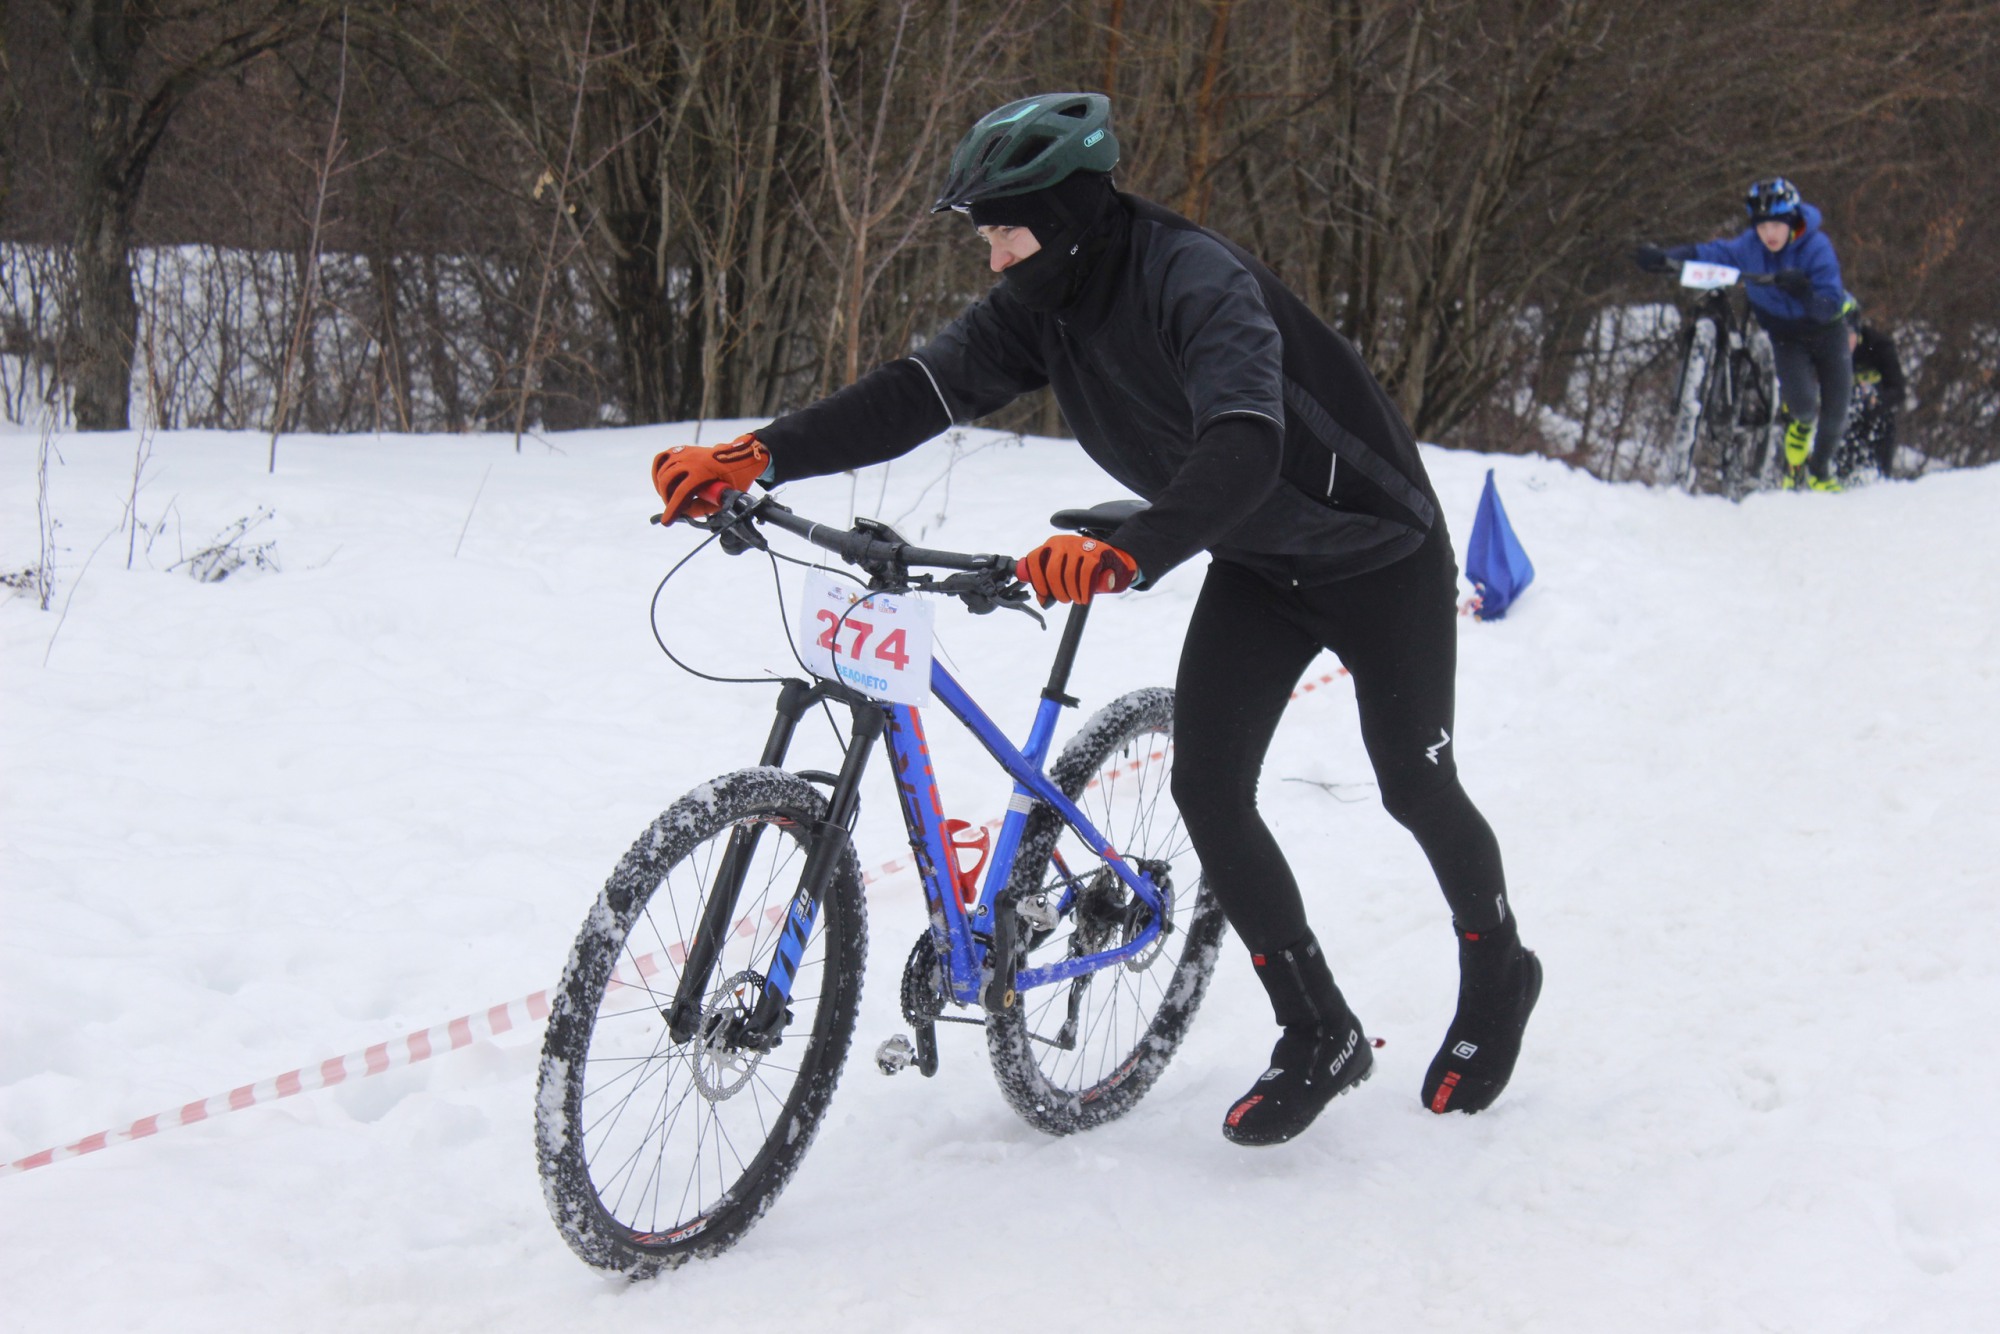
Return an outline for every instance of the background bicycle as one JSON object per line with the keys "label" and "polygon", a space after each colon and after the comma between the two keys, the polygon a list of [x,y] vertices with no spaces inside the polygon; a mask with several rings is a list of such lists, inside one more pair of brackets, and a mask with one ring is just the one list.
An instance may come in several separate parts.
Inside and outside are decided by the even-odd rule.
{"label": "background bicycle", "polygon": [[[1042,774],[1090,608],[1071,607],[1027,742],[1017,751],[930,653],[913,590],[955,598],[976,612],[1023,603],[1010,558],[918,549],[873,520],[842,531],[811,523],[771,501],[733,495],[711,525],[727,550],[766,546],[754,524],[767,523],[806,538],[867,571],[873,599],[809,594],[802,645],[829,651],[825,677],[784,681],[759,763],[691,791],[653,823],[618,865],[580,932],[552,1007],[536,1105],[544,1196],[565,1239],[590,1264],[639,1277],[727,1248],[761,1217],[797,1167],[824,1114],[853,1038],[867,938],[862,880],[852,838],[862,777],[878,740],[889,756],[930,919],[903,967],[899,1000],[915,1040],[897,1035],[877,1050],[882,1070],[937,1070],[936,1023],[982,1024],[1000,1091],[1025,1121],[1053,1135],[1088,1129],[1127,1112],[1162,1073],[1203,998],[1224,921],[1204,886],[1172,800],[1172,692],[1137,690],[1100,709]],[[921,719],[892,678],[918,674],[1015,782],[998,834],[946,818]],[[840,773],[782,768],[801,720],[831,703],[850,711]],[[1056,526],[1102,533],[1131,513],[1132,503],[1056,515]],[[835,679],[871,678],[872,696]]]}
{"label": "background bicycle", "polygon": [[1853,388],[1846,431],[1833,459],[1833,473],[1846,487],[1891,477],[1896,443],[1894,409],[1884,402],[1880,384],[1857,379]]}
{"label": "background bicycle", "polygon": [[1677,383],[1669,457],[1679,461],[1678,480],[1690,493],[1710,492],[1736,499],[1767,484],[1767,470],[1779,426],[1776,378],[1770,338],[1731,294],[1741,284],[1770,281],[1764,275],[1746,275],[1733,267],[1689,261],[1678,265],[1681,286],[1701,292],[1683,327],[1681,368]]}

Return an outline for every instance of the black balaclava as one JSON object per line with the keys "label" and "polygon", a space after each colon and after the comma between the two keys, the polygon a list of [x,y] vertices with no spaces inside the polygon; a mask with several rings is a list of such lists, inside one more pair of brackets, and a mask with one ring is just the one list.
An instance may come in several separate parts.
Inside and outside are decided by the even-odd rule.
{"label": "black balaclava", "polygon": [[1079,171],[1046,189],[974,202],[969,211],[973,225],[1027,227],[1041,246],[1037,253],[1004,269],[1000,279],[1026,307],[1047,314],[1071,304],[1115,233],[1112,216],[1117,208],[1109,174]]}

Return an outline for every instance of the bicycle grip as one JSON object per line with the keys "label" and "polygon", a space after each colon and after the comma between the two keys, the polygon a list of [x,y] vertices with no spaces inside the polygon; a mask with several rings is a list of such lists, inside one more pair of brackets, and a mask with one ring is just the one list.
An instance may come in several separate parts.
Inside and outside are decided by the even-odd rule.
{"label": "bicycle grip", "polygon": [[[694,492],[695,497],[720,508],[726,496],[730,493],[730,489],[725,482],[718,480],[704,485]],[[655,525],[664,525],[664,515],[656,513],[650,516],[650,522]]]}

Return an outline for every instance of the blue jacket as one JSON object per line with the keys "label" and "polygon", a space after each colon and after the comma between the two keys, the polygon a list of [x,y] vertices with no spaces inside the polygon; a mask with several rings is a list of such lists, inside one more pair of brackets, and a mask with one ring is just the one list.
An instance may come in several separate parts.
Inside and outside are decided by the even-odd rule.
{"label": "blue jacket", "polygon": [[1776,253],[1767,250],[1752,226],[1733,238],[1677,247],[1668,251],[1669,258],[1726,264],[1749,274],[1774,274],[1787,269],[1802,269],[1812,281],[1812,293],[1804,302],[1771,285],[1748,286],[1745,292],[1760,322],[1773,334],[1803,334],[1842,318],[1846,300],[1839,264],[1832,243],[1821,228],[1821,214],[1815,206],[1803,202],[1800,207],[1806,227]]}

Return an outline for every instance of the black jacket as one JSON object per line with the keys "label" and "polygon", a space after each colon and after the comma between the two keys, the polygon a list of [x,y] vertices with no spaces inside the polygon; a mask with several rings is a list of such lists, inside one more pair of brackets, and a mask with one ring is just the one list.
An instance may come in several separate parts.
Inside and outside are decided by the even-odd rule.
{"label": "black jacket", "polygon": [[1863,323],[1858,329],[1859,340],[1853,348],[1852,359],[1854,379],[1857,384],[1877,383],[1880,402],[1889,409],[1899,409],[1907,396],[1907,384],[1895,340],[1890,332]]}
{"label": "black jacket", "polygon": [[1264,266],[1233,243],[1147,201],[1120,194],[1113,235],[1073,304],[1051,314],[1029,310],[1001,283],[906,360],[877,370],[835,395],[756,432],[774,456],[774,481],[826,474],[898,456],[954,423],[970,423],[1047,384],[1086,452],[1118,481],[1155,504],[1111,538],[1135,559],[1148,582],[1204,548],[1282,582],[1321,583],[1378,568],[1413,551],[1439,522],[1436,500],[1407,425],[1351,345],[1319,319]]}

